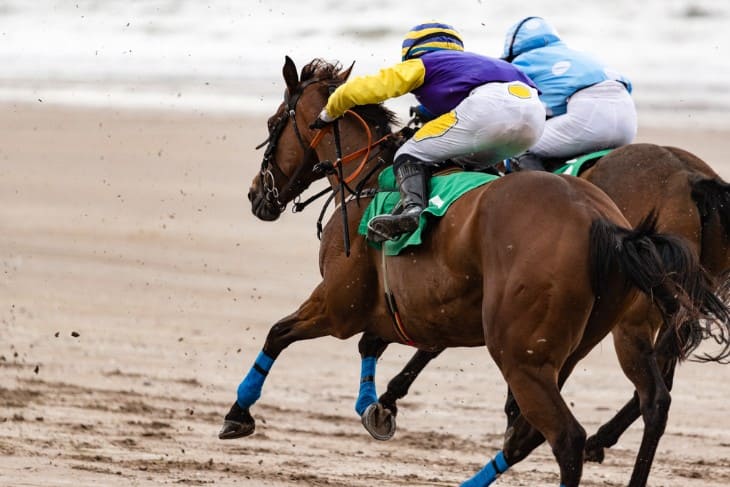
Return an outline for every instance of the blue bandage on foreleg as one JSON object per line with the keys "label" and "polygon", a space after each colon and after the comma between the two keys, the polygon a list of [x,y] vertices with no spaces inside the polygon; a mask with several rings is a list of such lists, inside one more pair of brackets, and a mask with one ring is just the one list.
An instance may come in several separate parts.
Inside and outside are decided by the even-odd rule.
{"label": "blue bandage on foreleg", "polygon": [[374,403],[378,400],[374,381],[377,357],[366,357],[362,359],[361,366],[361,380],[358,398],[356,402],[355,409],[358,415],[362,416],[367,407]]}
{"label": "blue bandage on foreleg", "polygon": [[496,456],[485,465],[486,466],[474,476],[460,485],[462,487],[485,487],[490,485],[503,473],[509,468],[509,466],[502,451],[499,451]]}
{"label": "blue bandage on foreleg", "polygon": [[253,365],[244,379],[240,384],[237,391],[237,403],[243,409],[247,409],[260,398],[262,387],[266,377],[275,360],[270,357],[262,350],[257,357]]}

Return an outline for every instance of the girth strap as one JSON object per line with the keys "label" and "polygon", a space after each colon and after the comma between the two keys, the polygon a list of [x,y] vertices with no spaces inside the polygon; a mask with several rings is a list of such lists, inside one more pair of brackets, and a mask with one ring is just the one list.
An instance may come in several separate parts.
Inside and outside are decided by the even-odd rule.
{"label": "girth strap", "polygon": [[382,264],[383,282],[386,302],[394,325],[394,329],[401,343],[415,347],[416,343],[412,340],[406,331],[396,304],[395,298],[389,286],[387,276],[386,257],[386,253],[383,248],[381,251],[382,259]]}

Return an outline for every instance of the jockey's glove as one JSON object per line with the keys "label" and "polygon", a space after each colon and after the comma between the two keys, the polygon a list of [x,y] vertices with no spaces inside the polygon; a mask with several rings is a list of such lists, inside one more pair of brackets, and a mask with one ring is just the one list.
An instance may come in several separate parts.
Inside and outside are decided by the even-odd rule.
{"label": "jockey's glove", "polygon": [[324,127],[335,120],[335,117],[331,117],[328,113],[325,107],[320,113],[315,121],[310,125],[310,129],[320,129]]}
{"label": "jockey's glove", "polygon": [[415,124],[423,125],[429,121],[437,117],[422,105],[418,105],[416,106],[411,106],[409,109],[409,114]]}

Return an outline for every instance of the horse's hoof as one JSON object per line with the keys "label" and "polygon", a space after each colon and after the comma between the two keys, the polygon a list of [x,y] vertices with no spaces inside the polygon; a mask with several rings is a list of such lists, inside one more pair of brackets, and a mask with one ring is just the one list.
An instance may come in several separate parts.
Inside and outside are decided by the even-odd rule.
{"label": "horse's hoof", "polygon": [[218,435],[219,439],[223,440],[240,438],[251,435],[255,429],[255,421],[248,409],[243,409],[235,402],[226,416],[225,416],[223,425]]}
{"label": "horse's hoof", "polygon": [[226,440],[240,438],[251,435],[255,429],[255,423],[243,423],[229,420],[225,420],[221,429],[218,435],[219,439]]}
{"label": "horse's hoof", "polygon": [[586,443],[584,454],[584,460],[588,462],[603,463],[605,456],[605,450],[602,446],[594,445],[590,438]]}
{"label": "horse's hoof", "polygon": [[390,410],[386,408],[380,403],[376,402],[367,407],[361,417],[362,423],[365,428],[375,440],[384,441],[391,439],[394,435],[396,430],[396,422],[395,417]]}

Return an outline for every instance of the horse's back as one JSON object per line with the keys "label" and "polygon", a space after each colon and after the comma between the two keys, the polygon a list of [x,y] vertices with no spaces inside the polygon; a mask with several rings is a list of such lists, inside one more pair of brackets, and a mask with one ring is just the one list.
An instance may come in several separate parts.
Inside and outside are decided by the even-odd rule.
{"label": "horse's back", "polygon": [[689,152],[676,148],[643,143],[638,143],[621,147],[605,156],[586,172],[581,177],[594,184],[608,194],[631,224],[636,225],[651,212],[655,212],[657,216],[657,227],[660,231],[680,235],[689,240],[698,252],[701,230],[701,222],[699,212],[693,198],[693,183],[699,179],[717,177],[716,173],[700,159]]}
{"label": "horse's back", "polygon": [[[470,219],[480,218],[482,227],[488,230],[486,234],[493,237],[501,232],[509,232],[509,238],[522,237],[532,235],[539,239],[547,238],[568,231],[580,231],[589,227],[595,218],[604,218],[622,226],[627,223],[614,203],[601,189],[581,179],[570,176],[557,176],[549,173],[533,171],[512,174],[498,180],[485,187],[481,193],[474,194],[478,203],[463,202],[468,207],[465,211]],[[459,209],[455,207],[453,216],[458,218]]]}

